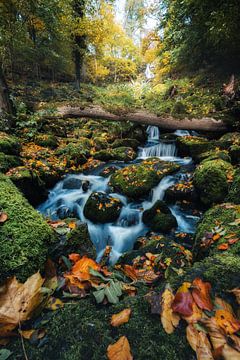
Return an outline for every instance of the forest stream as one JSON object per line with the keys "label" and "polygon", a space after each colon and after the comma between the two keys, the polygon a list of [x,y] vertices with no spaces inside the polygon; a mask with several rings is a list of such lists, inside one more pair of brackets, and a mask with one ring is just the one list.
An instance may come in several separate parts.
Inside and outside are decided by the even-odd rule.
{"label": "forest stream", "polygon": [[[110,177],[99,176],[105,168],[111,166],[119,168],[123,168],[130,165],[125,163],[107,163],[102,167],[96,169],[88,174],[72,174],[67,176],[61,181],[51,190],[47,201],[40,205],[38,209],[42,214],[49,217],[53,220],[62,219],[67,217],[74,216],[87,223],[90,237],[96,248],[98,261],[100,260],[107,245],[111,246],[110,262],[114,264],[123,253],[132,249],[137,238],[146,234],[151,230],[142,222],[142,217],[143,211],[149,209],[155,204],[157,200],[163,200],[167,189],[180,181],[188,179],[193,171],[195,166],[193,160],[189,157],[183,158],[178,156],[178,149],[174,140],[161,140],[159,128],[155,126],[150,126],[146,129],[148,137],[147,141],[143,146],[138,148],[138,156],[134,163],[138,163],[146,159],[153,158],[158,158],[164,161],[173,162],[181,166],[180,170],[176,174],[165,176],[151,192],[149,196],[137,201],[130,201],[126,196],[113,192],[109,185]],[[86,218],[84,214],[84,207],[89,197],[96,192],[105,193],[114,198],[117,198],[123,204],[120,215],[115,222],[102,224],[94,223]],[[199,217],[193,214],[193,209],[183,208],[176,203],[169,203],[167,202],[172,214],[175,216],[178,225],[174,234],[181,233],[194,234]],[[180,136],[191,135],[188,131],[178,130],[173,135]],[[83,187],[87,184],[87,189]]]}

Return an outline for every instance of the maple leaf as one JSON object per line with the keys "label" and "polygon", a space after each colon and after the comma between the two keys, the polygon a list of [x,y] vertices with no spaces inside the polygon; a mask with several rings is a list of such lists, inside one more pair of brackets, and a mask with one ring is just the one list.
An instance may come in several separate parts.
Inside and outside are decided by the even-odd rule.
{"label": "maple leaf", "polygon": [[180,320],[179,316],[173,312],[172,305],[174,300],[174,296],[173,292],[169,289],[165,289],[165,290],[162,295],[162,299],[161,303],[162,307],[161,316],[161,322],[163,327],[165,331],[169,334],[173,333],[175,329],[178,325]]}
{"label": "maple leaf", "polygon": [[200,309],[211,311],[213,309],[213,305],[210,297],[211,285],[209,282],[204,282],[199,278],[197,278],[193,281],[192,286],[193,288],[192,295],[195,302]]}
{"label": "maple leaf", "polygon": [[120,312],[116,314],[112,315],[111,321],[111,325],[114,327],[117,327],[123,324],[128,322],[130,318],[131,313],[131,309],[125,309]]}
{"label": "maple leaf", "polygon": [[133,358],[131,354],[131,351],[130,346],[128,340],[125,336],[122,336],[117,342],[113,344],[108,346],[107,351],[107,356],[109,360],[133,360]]}
{"label": "maple leaf", "polygon": [[7,282],[0,287],[0,336],[7,337],[11,331],[21,323],[25,321],[30,319],[37,308],[43,303],[44,297],[41,291],[41,288],[44,282],[44,281],[39,272],[27,279],[27,281],[23,284],[17,281],[16,277],[11,278],[7,280]]}
{"label": "maple leaf", "polygon": [[194,303],[192,295],[189,290],[190,286],[191,288],[191,283],[187,282],[184,282],[183,284],[178,290],[173,301],[172,306],[173,311],[185,316],[191,316],[193,313],[193,303]]}

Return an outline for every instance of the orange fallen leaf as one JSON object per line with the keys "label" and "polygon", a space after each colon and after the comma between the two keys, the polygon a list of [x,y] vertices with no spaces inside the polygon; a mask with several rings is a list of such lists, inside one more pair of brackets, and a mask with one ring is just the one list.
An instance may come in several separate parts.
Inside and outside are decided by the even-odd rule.
{"label": "orange fallen leaf", "polygon": [[222,243],[224,244],[220,244],[218,247],[218,250],[223,250],[224,251],[228,249],[229,248],[229,244],[227,243]]}
{"label": "orange fallen leaf", "polygon": [[218,233],[214,235],[213,234],[212,240],[215,241],[219,240],[221,237],[222,236]]}
{"label": "orange fallen leaf", "polygon": [[201,278],[196,278],[193,282],[192,284],[193,288],[192,294],[193,298],[197,305],[200,309],[205,310],[211,311],[213,309],[213,305],[210,297],[211,285],[209,282],[205,282],[200,279]]}
{"label": "orange fallen leaf", "polygon": [[183,284],[178,290],[173,301],[172,306],[173,311],[185,316],[191,316],[193,313],[193,299],[192,295],[189,290],[190,286],[191,288],[191,283],[187,282],[184,282]]}
{"label": "orange fallen leaf", "polygon": [[226,334],[233,334],[240,330],[240,321],[236,319],[232,313],[225,309],[221,310],[217,309],[215,313],[215,318],[218,326],[222,329],[223,329]]}
{"label": "orange fallen leaf", "polygon": [[69,228],[73,230],[76,229],[77,225],[76,222],[73,221],[69,223],[68,226]]}
{"label": "orange fallen leaf", "polygon": [[172,306],[174,299],[174,295],[170,289],[165,289],[165,290],[162,295],[162,299],[161,303],[162,307],[161,316],[161,322],[163,327],[166,332],[166,333],[170,334],[174,332],[175,328],[178,326],[180,319],[179,315],[173,312]]}
{"label": "orange fallen leaf", "polygon": [[74,263],[75,263],[81,259],[81,256],[78,254],[73,253],[69,255],[68,258]]}
{"label": "orange fallen leaf", "polygon": [[133,358],[131,354],[131,351],[130,346],[128,340],[125,336],[122,336],[117,342],[113,344],[108,346],[107,351],[107,356],[109,360],[133,360]]}
{"label": "orange fallen leaf", "polygon": [[111,325],[115,327],[117,327],[123,324],[128,322],[131,314],[131,309],[125,309],[123,310],[117,314],[112,315],[111,321]]}

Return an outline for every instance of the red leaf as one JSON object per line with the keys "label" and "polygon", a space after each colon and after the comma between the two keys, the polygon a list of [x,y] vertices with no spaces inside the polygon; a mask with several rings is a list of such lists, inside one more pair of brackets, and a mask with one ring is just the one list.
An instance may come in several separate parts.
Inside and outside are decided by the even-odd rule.
{"label": "red leaf", "polygon": [[191,283],[185,282],[183,284],[178,290],[175,296],[172,306],[173,311],[185,316],[191,316],[193,313],[193,298],[189,290]]}
{"label": "red leaf", "polygon": [[193,287],[192,295],[194,300],[200,309],[211,311],[213,309],[213,305],[210,296],[211,284],[208,282],[203,282],[200,278],[196,278],[192,283]]}

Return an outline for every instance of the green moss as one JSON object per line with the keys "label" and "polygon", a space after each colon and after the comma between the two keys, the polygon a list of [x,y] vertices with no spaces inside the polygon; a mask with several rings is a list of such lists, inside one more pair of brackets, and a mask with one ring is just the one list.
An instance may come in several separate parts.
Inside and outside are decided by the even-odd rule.
{"label": "green moss", "polygon": [[214,150],[208,151],[204,153],[202,153],[198,156],[196,160],[200,162],[204,161],[208,161],[213,160],[220,159],[230,163],[231,162],[231,158],[227,150],[222,150],[218,149],[217,151],[216,149]]}
{"label": "green moss", "polygon": [[138,198],[147,195],[153,187],[155,187],[163,177],[176,171],[179,169],[179,166],[173,163],[165,162],[155,158],[151,158],[142,162],[141,164],[133,165],[127,167],[119,170],[115,172],[112,176],[110,181],[110,185],[116,190],[131,198]]}
{"label": "green moss", "polygon": [[206,205],[209,205],[223,201],[227,195],[229,186],[228,181],[228,176],[232,175],[233,171],[232,165],[220,159],[216,159],[218,160],[207,161],[199,165],[194,174],[194,184],[202,202]]}
{"label": "green moss", "polygon": [[7,134],[3,132],[0,132],[0,152],[11,155],[19,155],[21,147],[19,141],[14,137]]}
{"label": "green moss", "polygon": [[[130,344],[132,354],[134,359],[143,360],[154,360],[158,359],[173,360],[184,360],[189,359],[193,356],[193,352],[187,342],[185,333],[185,329],[182,324],[177,329],[173,334],[169,335],[164,331],[160,322],[159,315],[151,315],[148,303],[143,296],[147,291],[147,288],[138,288],[139,295],[135,297],[125,297],[119,304],[111,306],[96,306],[90,298],[81,300],[77,303],[68,303],[65,307],[54,314],[48,325],[47,332],[48,342],[43,348],[35,348],[26,342],[26,350],[29,358],[36,360],[41,360],[45,359],[54,360],[76,360],[83,359],[102,360],[107,359],[107,347],[115,342],[122,336],[126,336]],[[132,313],[129,322],[117,328],[113,328],[110,324],[111,315],[126,308],[132,308]],[[20,340],[11,345],[11,349],[14,353],[14,359],[21,360]]]}
{"label": "green moss", "polygon": [[40,146],[47,147],[54,149],[58,146],[58,140],[56,136],[49,134],[39,134],[34,138],[34,142],[38,145]]}
{"label": "green moss", "polygon": [[92,193],[90,197],[88,199],[85,205],[84,209],[84,213],[85,217],[92,221],[96,223],[101,223],[114,222],[119,216],[121,211],[122,205],[121,201],[119,199],[109,196],[104,193],[99,192],[97,193]]}
{"label": "green moss", "polygon": [[94,137],[93,139],[93,143],[94,147],[97,151],[108,148],[109,146],[109,145],[106,139],[99,136],[100,137]]}
{"label": "green moss", "polygon": [[113,144],[112,143],[112,148],[125,147],[130,147],[134,149],[135,151],[140,145],[139,141],[135,140],[137,139],[122,138],[124,139],[119,139],[115,140]]}
{"label": "green moss", "polygon": [[240,265],[239,256],[232,254],[223,253],[225,254],[217,254],[213,256],[210,256],[199,262],[194,263],[193,267],[191,267],[183,277],[176,278],[172,281],[172,285],[176,288],[181,285],[183,281],[192,281],[196,278],[199,277],[204,280],[210,282],[215,293],[217,295],[225,297],[230,295],[227,291],[237,287],[239,287],[239,281]]}
{"label": "green moss", "polygon": [[194,136],[185,136],[181,137],[177,137],[177,143],[179,151],[180,156],[190,156],[194,158],[198,157],[201,154],[214,149],[215,148],[215,144],[207,139],[205,138]]}
{"label": "green moss", "polygon": [[21,279],[26,279],[28,276],[41,269],[46,259],[49,244],[55,240],[53,232],[44,220],[41,215],[36,212],[23,197],[21,194],[13,184],[7,177],[0,175],[0,204],[3,211],[7,213],[8,219],[0,228],[0,261],[1,265],[0,270],[0,279],[3,280],[8,276],[14,274]]}
{"label": "green moss", "polygon": [[[200,258],[204,255],[209,254],[221,253],[222,251],[217,248],[221,244],[226,243],[229,241],[224,237],[234,233],[233,238],[240,238],[240,230],[239,225],[234,223],[236,219],[240,217],[240,211],[239,206],[227,203],[225,204],[217,205],[212,208],[205,213],[203,219],[199,224],[196,231],[195,239],[194,252],[196,257]],[[203,239],[209,234],[213,234],[221,232],[218,227],[225,231],[218,241],[213,242],[213,244],[205,249],[200,246]],[[239,241],[231,245],[227,251],[229,253],[236,254],[240,255],[240,243]]]}
{"label": "green moss", "polygon": [[118,148],[102,150],[94,153],[93,156],[96,159],[104,161],[115,160],[122,161],[126,162],[134,160],[137,156],[136,152],[130,147],[116,147]]}
{"label": "green moss", "polygon": [[153,231],[158,232],[168,232],[173,229],[177,227],[177,223],[176,219],[172,214],[170,210],[164,202],[159,200],[154,204],[152,208],[149,209],[144,211],[143,216],[142,218],[144,223],[149,226]]}
{"label": "green moss", "polygon": [[10,169],[14,167],[16,167],[22,165],[22,162],[20,158],[16,156],[12,155],[7,155],[1,152],[0,153],[0,172],[6,173],[4,172],[6,172]]}
{"label": "green moss", "polygon": [[66,158],[68,167],[69,166],[73,165],[77,166],[80,165],[85,164],[90,153],[89,154],[89,149],[85,147],[80,143],[79,144],[69,143],[63,148],[59,149],[56,151],[56,155],[62,155],[63,158]]}
{"label": "green moss", "polygon": [[230,187],[228,195],[226,200],[233,203],[238,204],[240,204],[240,171],[238,170],[237,170],[234,175],[234,179],[233,182]]}

